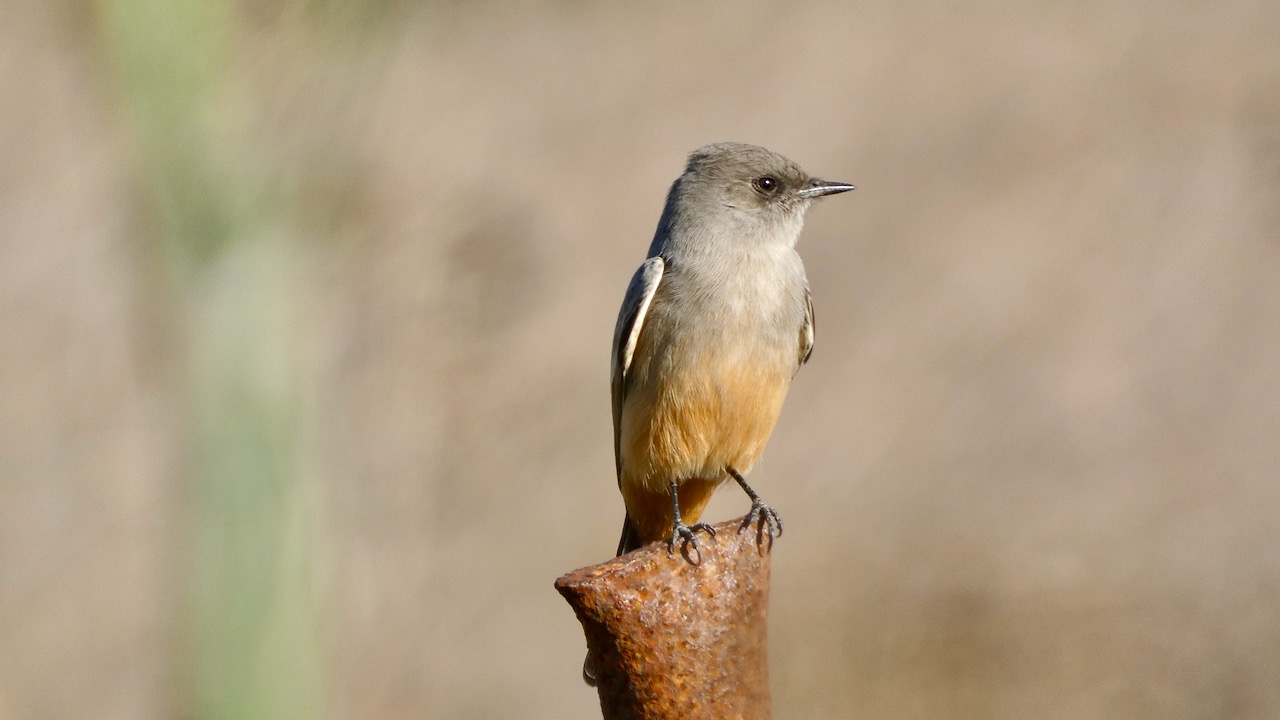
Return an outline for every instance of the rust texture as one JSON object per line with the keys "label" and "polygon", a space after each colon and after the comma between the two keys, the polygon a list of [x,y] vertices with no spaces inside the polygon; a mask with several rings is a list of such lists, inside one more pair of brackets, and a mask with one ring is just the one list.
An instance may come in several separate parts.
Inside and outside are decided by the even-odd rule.
{"label": "rust texture", "polygon": [[739,532],[741,519],[716,525],[717,536],[698,535],[700,551],[669,553],[666,543],[655,543],[609,561],[573,571],[556,580],[555,586],[573,608],[584,629],[605,720],[714,718],[771,719],[771,700],[768,681],[766,629],[769,575],[769,541],[766,535],[761,545],[754,525]]}

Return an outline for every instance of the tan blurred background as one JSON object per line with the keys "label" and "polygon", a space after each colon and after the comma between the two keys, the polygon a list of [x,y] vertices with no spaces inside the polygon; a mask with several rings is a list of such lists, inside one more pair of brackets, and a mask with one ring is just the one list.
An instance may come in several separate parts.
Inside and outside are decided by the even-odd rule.
{"label": "tan blurred background", "polygon": [[[606,360],[617,303],[651,236],[667,186],[693,147],[728,138],[762,144],[860,190],[816,206],[801,241],[818,312],[817,352],[798,380],[754,483],[789,523],[776,552],[770,644],[777,718],[1280,718],[1280,5],[1274,2],[988,3],[477,3],[6,0],[0,17],[0,718],[598,718],[595,694],[579,682],[583,636],[551,582],[562,572],[609,557],[623,513],[612,475]],[[709,511],[717,521],[745,512],[745,499],[728,488]]]}

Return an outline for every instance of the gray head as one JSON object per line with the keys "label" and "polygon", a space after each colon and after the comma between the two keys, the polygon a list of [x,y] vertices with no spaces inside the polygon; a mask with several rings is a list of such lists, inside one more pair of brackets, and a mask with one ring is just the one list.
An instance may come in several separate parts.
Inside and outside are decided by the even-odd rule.
{"label": "gray head", "polygon": [[690,234],[699,238],[715,237],[738,243],[779,242],[793,247],[802,226],[804,213],[815,198],[855,189],[850,183],[824,181],[811,177],[793,161],[766,149],[748,144],[727,142],[708,145],[691,153],[684,173],[672,186],[655,243],[665,236]]}

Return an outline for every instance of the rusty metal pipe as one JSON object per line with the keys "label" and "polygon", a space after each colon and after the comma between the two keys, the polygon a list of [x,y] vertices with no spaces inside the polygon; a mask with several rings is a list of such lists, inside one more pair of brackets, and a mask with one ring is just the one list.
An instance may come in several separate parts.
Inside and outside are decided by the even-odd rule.
{"label": "rusty metal pipe", "polygon": [[768,678],[766,628],[770,564],[769,541],[760,537],[754,525],[740,531],[742,519],[718,524],[716,537],[699,537],[700,552],[670,553],[665,543],[655,543],[609,561],[569,572],[554,584],[573,608],[584,629],[593,663],[604,720],[670,720],[696,718],[771,719],[771,700]]}

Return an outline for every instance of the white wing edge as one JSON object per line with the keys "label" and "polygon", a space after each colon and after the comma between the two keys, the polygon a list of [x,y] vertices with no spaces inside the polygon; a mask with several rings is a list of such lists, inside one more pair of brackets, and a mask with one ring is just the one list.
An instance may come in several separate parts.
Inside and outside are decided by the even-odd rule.
{"label": "white wing edge", "polygon": [[[628,291],[618,323],[617,352],[617,370],[620,375],[625,375],[631,364],[638,339],[650,305],[665,270],[665,263],[659,255],[645,261],[638,270]],[[634,304],[634,312],[628,312]]]}
{"label": "white wing edge", "polygon": [[816,325],[811,294],[807,286],[804,293],[806,314],[805,323],[801,332],[801,342],[800,344],[801,354],[799,366],[807,363],[811,356],[815,341],[815,335]]}

